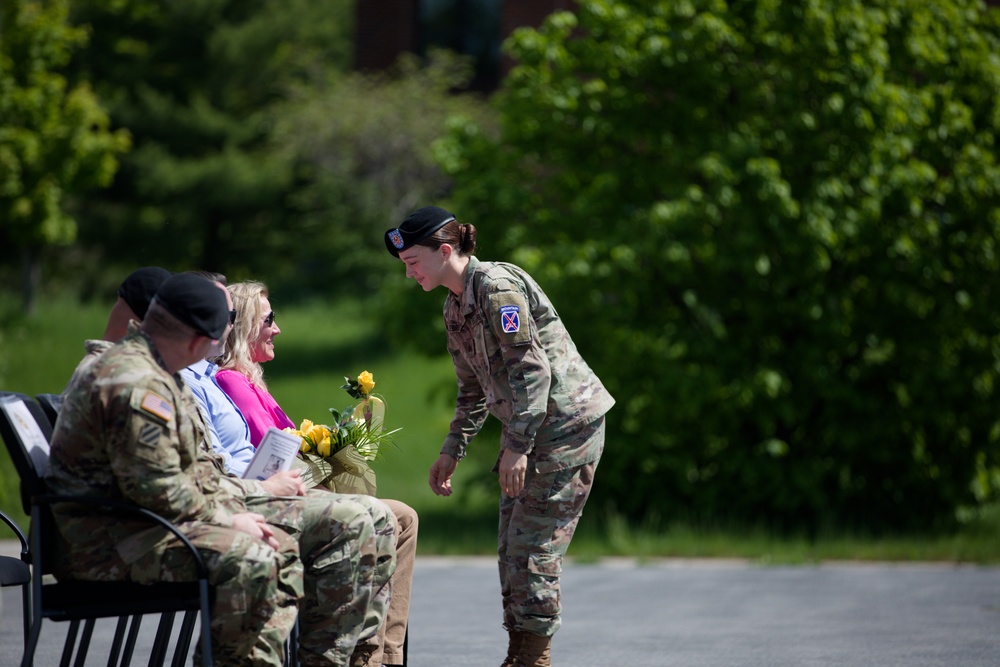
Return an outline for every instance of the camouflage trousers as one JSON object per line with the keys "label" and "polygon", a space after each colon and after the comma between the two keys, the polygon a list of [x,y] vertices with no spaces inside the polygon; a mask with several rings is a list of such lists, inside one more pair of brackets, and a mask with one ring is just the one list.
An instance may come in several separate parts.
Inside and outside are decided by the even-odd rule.
{"label": "camouflage trousers", "polygon": [[[501,493],[498,543],[499,569],[502,597],[504,626],[509,630],[518,630],[544,636],[553,636],[561,624],[560,582],[563,558],[570,543],[590,493],[598,460],[542,474],[536,472],[529,458],[524,491],[514,499]],[[605,423],[602,417],[568,438],[583,442],[598,442],[597,452],[603,448]]]}
{"label": "camouflage trousers", "polygon": [[276,525],[298,538],[302,561],[305,568],[305,596],[299,611],[299,662],[304,667],[323,665],[348,666],[356,643],[376,635],[384,620],[391,596],[390,578],[395,570],[395,521],[389,507],[370,496],[337,494],[323,489],[311,489],[305,497],[247,497],[248,509],[263,514],[269,523]]}
{"label": "camouflage trousers", "polygon": [[391,600],[385,619],[377,635],[365,640],[360,640],[355,650],[355,655],[367,654],[369,663],[373,665],[405,665],[405,650],[413,572],[417,542],[419,519],[415,510],[401,501],[390,499],[379,499],[391,509],[396,521],[396,568],[391,580]]}
{"label": "camouflage trousers", "polygon": [[[280,530],[273,531],[280,548],[274,550],[259,539],[237,530],[199,522],[178,523],[179,528],[200,552],[207,566],[214,592],[210,626],[214,664],[220,667],[239,666],[279,667],[283,664],[284,644],[295,624],[298,600],[303,594],[303,571],[297,539]],[[106,528],[94,527],[93,533],[108,533],[92,543],[100,546],[86,551],[75,551],[68,542],[60,560],[59,576],[87,580],[151,583],[157,581],[190,581],[196,576],[191,554],[172,537],[165,537],[160,530],[148,530],[148,523],[138,524],[127,521],[117,522],[115,528],[135,535],[138,547],[125,543],[116,543]],[[202,664],[199,643],[194,663]]]}

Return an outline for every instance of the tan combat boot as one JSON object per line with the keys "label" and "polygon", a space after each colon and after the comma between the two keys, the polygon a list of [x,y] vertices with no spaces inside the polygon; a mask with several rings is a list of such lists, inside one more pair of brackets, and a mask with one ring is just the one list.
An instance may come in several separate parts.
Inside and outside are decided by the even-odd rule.
{"label": "tan combat boot", "polygon": [[520,631],[512,630],[508,630],[509,642],[507,655],[501,667],[517,667],[518,663],[518,658],[521,644],[524,633]]}
{"label": "tan combat boot", "polygon": [[537,635],[523,631],[521,634],[521,640],[519,652],[519,656],[515,665],[517,667],[551,667],[550,656],[550,647],[551,637]]}

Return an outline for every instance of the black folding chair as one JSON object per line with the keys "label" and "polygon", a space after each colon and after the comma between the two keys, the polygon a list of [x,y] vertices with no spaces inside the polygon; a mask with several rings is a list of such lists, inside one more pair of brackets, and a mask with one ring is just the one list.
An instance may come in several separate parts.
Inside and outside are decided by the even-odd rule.
{"label": "black folding chair", "polygon": [[62,404],[63,398],[61,394],[46,393],[36,394],[36,399],[41,406],[51,425],[54,427],[58,414]]}
{"label": "black folding chair", "polygon": [[27,646],[30,624],[30,584],[31,580],[30,557],[26,536],[18,524],[4,512],[0,511],[0,518],[15,534],[20,543],[20,559],[9,556],[0,556],[0,587],[22,586],[23,635],[25,646]]}
{"label": "black folding chair", "polygon": [[[68,667],[75,653],[77,666],[84,666],[96,619],[119,618],[107,665],[130,665],[143,615],[161,614],[148,665],[165,665],[176,613],[184,612],[171,664],[180,667],[186,660],[199,613],[201,617],[200,640],[204,665],[211,666],[210,610],[212,591],[208,579],[208,570],[199,552],[173,524],[156,514],[130,503],[100,498],[49,494],[45,484],[52,425],[37,401],[28,395],[11,392],[0,392],[0,433],[20,477],[22,502],[31,519],[28,550],[32,566],[30,605],[31,616],[22,667],[32,666],[44,619],[71,622],[64,645],[61,665]],[[55,528],[50,506],[63,502],[108,508],[150,521],[173,534],[192,554],[198,578],[190,582],[161,582],[148,585],[129,582],[103,582],[68,580],[54,582],[44,575],[51,573],[50,557]]]}

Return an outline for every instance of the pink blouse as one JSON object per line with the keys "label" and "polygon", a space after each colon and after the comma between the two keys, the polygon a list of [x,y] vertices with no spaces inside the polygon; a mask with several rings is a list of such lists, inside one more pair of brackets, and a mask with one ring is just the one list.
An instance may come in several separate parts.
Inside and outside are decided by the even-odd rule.
{"label": "pink blouse", "polygon": [[283,411],[273,397],[265,390],[253,385],[242,373],[229,369],[218,370],[215,377],[219,386],[232,400],[243,414],[249,427],[251,443],[256,447],[262,439],[268,428],[273,426],[279,429],[295,426],[291,420]]}

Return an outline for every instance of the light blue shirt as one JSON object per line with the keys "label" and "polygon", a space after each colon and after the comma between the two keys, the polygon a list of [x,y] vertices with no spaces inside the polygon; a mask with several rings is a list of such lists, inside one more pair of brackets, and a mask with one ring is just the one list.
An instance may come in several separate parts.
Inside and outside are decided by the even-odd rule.
{"label": "light blue shirt", "polygon": [[241,412],[228,396],[217,384],[214,376],[218,366],[206,360],[202,360],[180,371],[181,376],[198,401],[206,419],[213,448],[224,459],[228,470],[238,476],[242,476],[256,451],[250,440],[250,432],[246,421]]}

